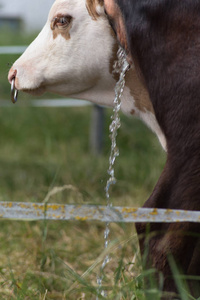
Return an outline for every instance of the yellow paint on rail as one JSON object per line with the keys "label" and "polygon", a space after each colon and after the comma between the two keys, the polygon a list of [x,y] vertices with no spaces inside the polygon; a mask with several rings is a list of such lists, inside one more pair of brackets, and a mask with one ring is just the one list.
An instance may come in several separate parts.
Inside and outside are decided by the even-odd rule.
{"label": "yellow paint on rail", "polygon": [[82,217],[76,216],[75,219],[79,221],[84,221],[88,220],[88,217]]}
{"label": "yellow paint on rail", "polygon": [[138,209],[134,208],[123,208],[122,211],[122,213],[126,213],[130,214],[136,212],[137,212]]}
{"label": "yellow paint on rail", "polygon": [[37,204],[33,203],[35,204],[32,204],[33,208],[36,210],[40,210],[45,211],[45,206],[40,204],[41,205]]}
{"label": "yellow paint on rail", "polygon": [[20,203],[20,207],[26,209],[30,208],[30,204],[28,205],[29,204]]}
{"label": "yellow paint on rail", "polygon": [[154,208],[152,212],[149,213],[152,215],[158,215],[158,212],[156,207],[155,210]]}
{"label": "yellow paint on rail", "polygon": [[166,209],[165,214],[169,214],[173,212],[173,210],[171,209]]}
{"label": "yellow paint on rail", "polygon": [[4,203],[3,204],[4,207],[9,207],[10,209],[13,205],[13,203],[9,202],[8,203],[6,202]]}

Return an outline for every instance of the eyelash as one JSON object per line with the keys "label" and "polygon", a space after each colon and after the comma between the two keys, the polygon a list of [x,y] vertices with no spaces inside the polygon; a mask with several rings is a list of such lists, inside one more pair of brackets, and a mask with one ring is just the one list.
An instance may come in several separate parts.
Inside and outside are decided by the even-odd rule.
{"label": "eyelash", "polygon": [[55,28],[57,25],[57,27],[61,26],[61,27],[66,25],[67,27],[70,23],[72,18],[71,16],[63,16],[59,17],[55,17],[52,21],[52,28]]}
{"label": "eyelash", "polygon": [[66,21],[66,17],[63,17],[59,19],[59,23],[62,24],[68,23]]}

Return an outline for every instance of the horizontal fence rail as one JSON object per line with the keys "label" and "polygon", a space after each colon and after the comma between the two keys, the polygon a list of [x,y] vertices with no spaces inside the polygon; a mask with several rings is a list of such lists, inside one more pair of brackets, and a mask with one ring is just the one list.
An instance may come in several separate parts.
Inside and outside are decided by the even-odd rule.
{"label": "horizontal fence rail", "polygon": [[34,203],[0,202],[0,219],[11,219],[31,221],[38,220],[67,220],[90,221],[113,222],[123,222],[127,223],[146,222],[159,223],[164,222],[168,223],[177,222],[200,222],[200,211],[186,211],[180,210],[160,209],[142,208],[120,207],[113,207],[89,205],[68,205],[56,204]]}
{"label": "horizontal fence rail", "polygon": [[21,54],[26,50],[27,46],[0,46],[0,54],[4,54],[2,55],[9,54]]}
{"label": "horizontal fence rail", "polygon": [[0,107],[24,107],[30,106],[37,107],[54,107],[52,108],[59,107],[78,107],[91,106],[92,104],[91,102],[83,100],[81,100],[66,98],[68,99],[40,99],[36,100],[18,101],[14,106],[13,103],[11,101],[5,100],[0,100]]}

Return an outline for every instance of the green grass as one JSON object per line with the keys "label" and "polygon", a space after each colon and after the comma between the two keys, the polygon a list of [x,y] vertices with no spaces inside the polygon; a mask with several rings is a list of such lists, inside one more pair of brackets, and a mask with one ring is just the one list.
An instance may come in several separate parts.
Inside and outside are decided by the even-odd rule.
{"label": "green grass", "polygon": [[[111,111],[106,110],[104,150],[101,156],[97,157],[91,155],[89,147],[89,131],[92,108],[41,108],[21,107],[16,104],[11,107],[0,107],[0,201],[42,202],[49,191],[56,186],[70,185],[76,188],[66,190],[52,197],[50,201],[55,203],[106,204],[105,192],[110,144],[108,133]],[[96,279],[103,259],[105,255],[103,234],[106,225],[99,222],[64,222],[60,221],[48,222],[23,222],[11,220],[0,220],[0,299],[29,299],[33,300],[56,299],[96,299],[97,289]],[[111,199],[113,205],[130,206],[141,206],[150,194],[162,170],[165,160],[165,156],[156,138],[140,121],[128,118],[121,115],[122,124],[117,140],[120,151],[120,155],[116,162],[115,171],[117,183],[111,190]],[[105,277],[103,281],[104,289],[108,291],[108,299],[141,300],[146,299],[143,281],[146,276],[153,278],[154,270],[142,271],[140,259],[138,252],[138,243],[133,224],[111,224],[110,245],[108,250],[112,260],[105,268]],[[0,57],[0,99],[10,100],[10,87],[7,81],[7,74],[9,67],[17,57],[5,55]],[[0,37],[1,45],[24,44],[28,43],[32,38],[21,35],[17,37],[10,33],[5,35],[1,32]],[[152,279],[152,286],[148,293],[148,299],[160,299],[161,292]],[[20,94],[19,101],[27,101],[31,96]],[[159,283],[162,287],[162,276]]]}
{"label": "green grass", "polygon": [[[105,144],[103,154],[98,157],[91,156],[89,146],[89,133],[91,108],[61,109],[20,107],[16,106],[0,109],[0,201],[24,201],[39,202],[43,201],[49,190],[56,186],[72,185],[79,191],[67,190],[55,196],[49,201],[59,203],[106,204],[104,188],[106,183],[110,142],[108,136],[108,128],[111,112],[107,110],[105,126]],[[3,299],[95,299],[96,275],[99,271],[104,249],[103,233],[105,225],[98,222],[49,222],[45,224],[41,222],[31,222],[1,221],[0,279],[0,293]],[[120,155],[116,163],[116,176],[118,180],[117,185],[112,189],[111,198],[114,205],[120,205],[137,206],[142,204],[151,192],[164,163],[164,155],[156,139],[142,123],[122,116],[122,126],[119,133],[118,140]],[[115,295],[121,295],[119,299],[131,299],[134,292],[139,295],[143,293],[141,289],[142,281],[140,274],[141,269],[139,263],[135,266],[132,262],[138,247],[133,224],[123,225],[111,224],[111,233],[112,247],[111,252],[112,260],[106,269],[105,287],[111,291],[110,299],[117,299]],[[134,274],[135,280],[131,280]]]}

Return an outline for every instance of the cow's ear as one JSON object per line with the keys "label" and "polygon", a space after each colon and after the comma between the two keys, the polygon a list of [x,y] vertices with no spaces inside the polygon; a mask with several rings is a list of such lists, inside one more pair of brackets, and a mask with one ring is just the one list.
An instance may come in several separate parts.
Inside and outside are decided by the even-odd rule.
{"label": "cow's ear", "polygon": [[98,20],[99,17],[103,15],[104,15],[104,1],[102,0],[86,0],[86,7],[90,16],[91,16],[93,20]]}

